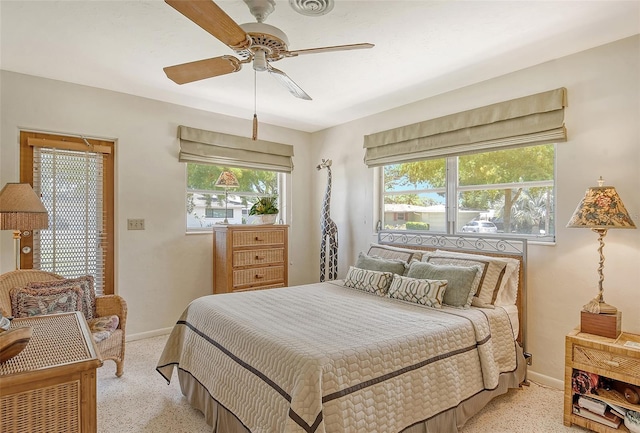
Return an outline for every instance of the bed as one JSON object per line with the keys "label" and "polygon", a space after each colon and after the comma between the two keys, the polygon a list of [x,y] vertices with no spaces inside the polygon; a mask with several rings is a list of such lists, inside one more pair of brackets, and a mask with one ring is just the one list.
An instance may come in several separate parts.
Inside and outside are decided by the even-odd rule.
{"label": "bed", "polygon": [[[496,396],[526,381],[524,267],[526,260],[526,240],[426,235],[421,233],[382,231],[366,253],[362,252],[344,280],[275,289],[207,296],[192,301],[174,326],[156,368],[168,382],[176,369],[181,389],[191,405],[202,412],[215,433],[286,433],[297,432],[342,433],[350,432],[385,433],[454,432]],[[412,287],[423,287],[426,280],[411,277],[406,271],[460,269],[462,264],[473,270],[475,289],[471,308],[437,303],[453,288],[454,280],[428,280],[430,297],[417,303]],[[404,262],[405,274],[366,269],[370,261],[384,264]],[[393,279],[390,290],[381,294],[358,286],[364,280],[370,289],[373,277],[378,282]]]}

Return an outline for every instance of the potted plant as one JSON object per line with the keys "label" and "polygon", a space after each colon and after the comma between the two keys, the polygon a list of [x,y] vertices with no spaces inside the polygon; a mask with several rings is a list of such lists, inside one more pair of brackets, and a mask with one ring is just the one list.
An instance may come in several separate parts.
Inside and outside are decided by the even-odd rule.
{"label": "potted plant", "polygon": [[252,206],[249,211],[249,216],[252,217],[252,224],[274,224],[277,218],[278,212],[279,213],[277,196],[268,196],[264,197],[260,197]]}

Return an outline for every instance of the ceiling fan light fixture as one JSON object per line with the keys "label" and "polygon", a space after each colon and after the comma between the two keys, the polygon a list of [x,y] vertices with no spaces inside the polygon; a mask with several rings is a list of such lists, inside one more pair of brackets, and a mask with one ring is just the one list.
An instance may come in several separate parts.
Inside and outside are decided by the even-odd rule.
{"label": "ceiling fan light fixture", "polygon": [[262,23],[275,9],[276,4],[274,0],[243,0],[248,5],[251,14],[255,17],[258,22]]}
{"label": "ceiling fan light fixture", "polygon": [[254,54],[253,65],[253,69],[256,71],[261,72],[266,71],[268,67],[267,64],[266,54],[264,50],[260,49],[257,49]]}

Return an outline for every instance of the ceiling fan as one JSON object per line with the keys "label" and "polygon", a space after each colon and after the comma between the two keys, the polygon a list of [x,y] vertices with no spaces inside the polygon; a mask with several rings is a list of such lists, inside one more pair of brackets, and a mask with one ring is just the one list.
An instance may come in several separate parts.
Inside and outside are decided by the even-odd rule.
{"label": "ceiling fan", "polygon": [[372,48],[374,44],[366,43],[323,47],[290,51],[288,48],[289,42],[286,34],[276,27],[264,23],[265,18],[275,9],[275,0],[244,0],[257,22],[239,25],[211,0],[165,0],[165,2],[206,31],[234,50],[238,57],[227,55],[162,68],[168,78],[178,84],[183,84],[236,72],[242,68],[242,64],[252,63],[254,71],[267,71],[281,83],[294,96],[302,99],[311,100],[310,96],[285,73],[273,67],[271,63],[287,57],[295,57],[299,55],[348,50]]}

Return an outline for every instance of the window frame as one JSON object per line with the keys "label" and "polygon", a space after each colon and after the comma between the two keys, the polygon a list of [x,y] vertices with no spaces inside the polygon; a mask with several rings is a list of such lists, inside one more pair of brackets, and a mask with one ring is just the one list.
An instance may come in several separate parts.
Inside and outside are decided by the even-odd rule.
{"label": "window frame", "polygon": [[[34,144],[29,144],[29,140],[46,142],[46,147],[66,150],[87,151],[103,154],[103,180],[102,203],[104,212],[103,217],[103,277],[102,294],[109,295],[115,293],[115,201],[115,140],[88,138],[84,137],[27,130],[20,130],[20,182],[28,183],[33,186],[34,178],[33,170],[34,158]],[[33,255],[33,235],[21,239],[21,246],[30,248],[31,252],[27,254],[20,254],[20,263],[21,269],[32,269],[34,264]]]}
{"label": "window frame", "polygon": [[[376,227],[376,231],[385,226],[385,196],[390,195],[403,195],[410,191],[412,194],[445,192],[445,231],[431,231],[436,234],[459,235],[467,236],[471,234],[461,231],[463,224],[458,228],[459,223],[458,212],[458,193],[465,191],[514,188],[530,187],[551,187],[553,194],[553,199],[551,203],[552,219],[557,222],[557,142],[549,143],[533,144],[527,147],[549,144],[553,145],[554,151],[553,157],[554,161],[553,174],[553,180],[517,182],[500,184],[472,185],[459,186],[458,158],[466,155],[444,155],[440,158],[445,160],[446,170],[444,187],[395,191],[390,194],[385,192],[384,171],[386,164],[375,168],[378,172],[377,176],[378,188],[377,205],[375,210],[378,215]],[[485,234],[481,233],[471,233],[472,236],[488,237],[525,238],[530,242],[538,242],[546,244],[555,244],[556,233],[555,229],[553,235],[547,234],[508,233],[502,232]],[[497,149],[487,149],[486,153],[492,152]],[[400,163],[387,164],[395,165]]]}
{"label": "window frame", "polygon": [[[216,166],[216,164],[210,164],[199,162],[185,162],[184,166],[185,184],[185,234],[212,233],[214,225],[224,220],[224,217],[219,218],[215,217],[211,218],[205,216],[205,220],[214,221],[213,224],[207,227],[189,227],[189,213],[187,210],[187,200],[188,194],[208,194],[220,196],[224,196],[226,192],[222,189],[213,189],[209,190],[193,189],[188,189],[188,164],[209,165]],[[286,224],[287,218],[287,203],[289,180],[290,173],[280,172],[275,170],[259,169],[255,169],[230,165],[226,165],[223,167],[234,168],[238,168],[244,170],[267,171],[271,171],[276,173],[278,195],[278,223],[282,224]],[[264,194],[252,192],[230,190],[227,195],[240,195],[246,197],[261,197],[270,196],[270,194]],[[241,218],[245,219],[245,208],[243,208],[241,214]],[[228,209],[227,213],[232,215],[232,209]],[[248,209],[246,209],[247,217],[248,219]],[[224,166],[217,165],[219,168]],[[250,225],[246,223],[242,225]]]}

